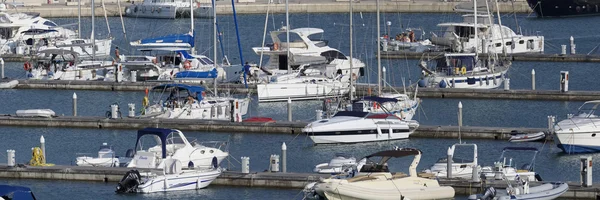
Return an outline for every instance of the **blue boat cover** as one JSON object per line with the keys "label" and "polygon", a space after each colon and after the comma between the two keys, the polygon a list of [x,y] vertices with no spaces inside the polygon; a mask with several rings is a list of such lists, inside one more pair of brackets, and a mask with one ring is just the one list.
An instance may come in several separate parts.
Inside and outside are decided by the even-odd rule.
{"label": "blue boat cover", "polygon": [[5,185],[0,185],[0,196],[5,196],[11,198],[9,199],[28,200],[34,200],[36,199],[32,192],[30,188],[21,186]]}
{"label": "blue boat cover", "polygon": [[395,102],[399,101],[395,98],[388,98],[373,96],[368,96],[361,98],[364,100],[370,101],[374,101],[380,103],[380,104],[388,102]]}
{"label": "blue boat cover", "polygon": [[217,78],[218,74],[218,72],[216,68],[211,69],[213,70],[208,71],[204,71],[190,70],[177,72],[175,75],[175,78],[184,79],[192,78],[197,79],[212,79]]}
{"label": "blue boat cover", "polygon": [[163,36],[152,38],[143,39],[141,40],[141,44],[160,43],[187,43],[193,47],[194,47],[194,33],[187,33],[183,34],[178,34]]}
{"label": "blue boat cover", "polygon": [[190,55],[187,51],[179,50],[175,52],[182,54],[185,59],[193,59],[194,57]]}
{"label": "blue boat cover", "polygon": [[508,150],[521,151],[538,151],[538,149],[533,147],[506,147],[502,150],[504,151]]}
{"label": "blue boat cover", "polygon": [[137,139],[136,143],[135,148],[138,149],[138,145],[141,137],[145,135],[155,135],[159,137],[161,141],[162,151],[162,158],[166,158],[166,141],[169,134],[173,132],[173,130],[171,129],[157,128],[152,128],[148,127],[140,130],[138,130]]}
{"label": "blue boat cover", "polygon": [[[196,95],[201,94],[205,89],[204,87],[200,86],[195,86],[183,84],[178,84],[175,83],[171,84],[164,84],[153,87],[152,90],[164,90],[172,88],[176,88],[179,90],[186,90],[191,94],[197,93],[196,94]],[[201,98],[201,96],[198,96],[198,98]]]}

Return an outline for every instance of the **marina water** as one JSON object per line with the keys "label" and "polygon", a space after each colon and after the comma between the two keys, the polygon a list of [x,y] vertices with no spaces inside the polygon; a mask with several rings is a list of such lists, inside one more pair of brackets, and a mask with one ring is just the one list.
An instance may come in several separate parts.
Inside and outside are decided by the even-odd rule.
{"label": "marina water", "polygon": [[[268,168],[269,154],[279,154],[282,142],[288,145],[288,172],[311,172],[314,165],[327,161],[337,152],[344,152],[359,157],[395,146],[417,148],[423,150],[423,158],[418,170],[424,169],[446,154],[447,147],[457,143],[459,139],[429,139],[417,138],[401,141],[361,144],[314,146],[305,135],[185,132],[186,136],[203,141],[219,140],[229,142],[230,160],[223,162],[222,166],[232,170],[239,170],[240,163],[235,160],[243,156],[250,157],[250,171],[262,171]],[[581,102],[449,99],[424,99],[419,112],[415,117],[422,125],[457,125],[457,105],[460,100],[463,105],[463,124],[467,126],[546,127],[547,115],[556,115],[558,120],[566,119],[566,114],[576,111]],[[77,129],[58,128],[2,127],[3,133],[0,145],[6,149],[16,149],[17,164],[28,162],[31,157],[31,147],[39,146],[39,138],[42,134],[46,138],[47,160],[52,163],[62,165],[72,165],[78,153],[95,154],[101,143],[106,142],[114,147],[118,155],[124,155],[126,150],[135,147],[135,130]],[[300,190],[289,190],[212,186],[204,190],[131,196],[113,194],[115,183],[105,183],[7,179],[0,182],[31,187],[35,194],[42,199],[61,199],[65,197],[83,199],[270,199],[301,199]],[[0,98],[4,106],[0,107],[0,114],[14,114],[17,109],[50,108],[60,115],[71,115],[71,98],[75,91],[78,97],[78,114],[84,116],[104,116],[111,103],[120,103],[122,113],[126,115],[127,103],[135,103],[139,111],[144,92],[77,91],[69,90],[0,90]],[[598,90],[600,84],[595,77],[598,63],[524,62],[514,62],[508,74],[512,89],[529,89],[531,85],[531,68],[536,70],[537,90],[559,90],[559,71],[570,71],[570,90]],[[587,53],[600,43],[600,27],[595,26],[600,17],[547,19],[529,18],[525,15],[517,15],[523,33],[540,34],[545,36],[547,54],[560,53],[560,45],[569,43],[569,37],[574,36],[578,53]],[[552,143],[534,143],[512,144],[505,141],[483,140],[462,140],[479,144],[479,159],[481,164],[492,165],[498,158],[503,147],[515,145],[540,148],[541,152],[537,157],[535,168],[544,180],[559,181],[579,181],[579,155],[565,155]],[[345,54],[349,54],[348,25],[349,16],[345,14],[292,14],[290,18],[291,28],[308,27],[325,29],[324,39],[328,40],[331,47],[340,49]],[[367,75],[358,81],[372,84],[376,79],[376,34],[375,15],[370,13],[356,13],[354,17],[354,56],[367,63]],[[189,19],[168,20],[125,18],[128,39],[133,40],[173,33],[189,32]],[[457,14],[413,14],[387,13],[382,21],[391,21],[391,34],[396,34],[408,27],[418,27],[439,33],[441,29],[435,27],[437,23],[462,21]],[[245,61],[257,63],[259,58],[250,48],[261,45],[265,15],[241,15],[238,19]],[[383,60],[381,64],[387,68],[387,81],[396,86],[402,86],[402,77],[406,78],[406,84],[415,83],[421,75],[416,60]],[[240,63],[237,47],[232,16],[223,16],[218,18],[224,39],[225,53],[233,64]],[[249,116],[262,116],[282,120],[287,118],[285,103],[257,103],[255,95],[249,111]],[[197,52],[212,56],[212,26],[210,20],[196,20]],[[322,102],[316,101],[293,102],[294,120],[309,121],[315,118],[315,110],[320,108]],[[121,54],[140,54],[130,47],[123,37],[119,18],[109,18],[111,34],[115,39],[113,45],[121,48]],[[22,63],[7,63],[5,71],[9,78],[25,78]],[[284,15],[279,14],[270,17],[268,29],[280,28],[285,20]],[[96,20],[97,39],[107,35],[106,24],[102,20]],[[409,160],[401,160],[390,165],[392,171],[406,171]],[[529,162],[530,155],[514,155],[518,167]],[[516,30],[512,14],[503,14],[503,23]],[[76,18],[52,19],[59,24],[76,23]],[[82,35],[89,35],[89,19],[83,19]],[[470,149],[459,149],[457,157],[470,158]],[[0,154],[0,159],[6,159],[3,149]],[[593,160],[599,160],[600,156],[592,154]],[[600,176],[595,173],[594,179],[599,180]]]}

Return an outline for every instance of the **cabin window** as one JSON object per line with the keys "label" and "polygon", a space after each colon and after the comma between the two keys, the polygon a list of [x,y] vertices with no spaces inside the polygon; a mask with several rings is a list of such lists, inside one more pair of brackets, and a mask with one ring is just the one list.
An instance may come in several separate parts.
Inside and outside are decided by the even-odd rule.
{"label": "cabin window", "polygon": [[511,46],[512,45],[512,41],[508,41],[510,42],[506,42],[506,46]]}
{"label": "cabin window", "polygon": [[330,62],[334,60],[334,59],[338,59],[345,60],[347,59],[345,55],[338,51],[334,50],[330,50],[322,53],[320,55],[326,58],[328,62]]}
{"label": "cabin window", "polygon": [[524,40],[520,40],[519,43],[520,44],[524,44]]}
{"label": "cabin window", "polygon": [[501,43],[496,43],[495,46],[497,47],[501,47]]}
{"label": "cabin window", "polygon": [[455,34],[459,36],[460,37],[470,37],[474,32],[474,28],[472,27],[463,27],[457,26],[459,27],[455,27]]}
{"label": "cabin window", "polygon": [[43,23],[44,25],[52,27],[56,26],[56,24],[50,21],[47,21]]}

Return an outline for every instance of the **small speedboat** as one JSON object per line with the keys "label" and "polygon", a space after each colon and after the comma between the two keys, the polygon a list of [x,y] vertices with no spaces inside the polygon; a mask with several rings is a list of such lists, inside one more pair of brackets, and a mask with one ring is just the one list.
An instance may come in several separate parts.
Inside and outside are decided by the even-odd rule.
{"label": "small speedboat", "polygon": [[216,159],[214,159],[212,168],[207,169],[193,168],[183,169],[180,160],[170,158],[165,160],[165,167],[162,172],[151,172],[139,174],[141,173],[136,170],[129,170],[115,188],[117,193],[144,193],[163,192],[201,189],[206,187],[222,173],[222,169],[218,167]]}
{"label": "small speedboat", "polygon": [[546,138],[546,133],[544,132],[530,133],[526,133],[512,132],[511,135],[512,135],[510,139],[509,138],[509,142],[530,142],[542,140]]}
{"label": "small speedboat", "polygon": [[487,188],[485,194],[478,194],[470,195],[468,199],[471,200],[522,200],[528,199],[545,200],[550,200],[555,199],[559,197],[568,190],[569,187],[567,183],[559,182],[555,182],[547,183],[534,187],[530,187],[528,181],[518,183],[518,187],[511,186],[506,190],[497,190],[492,187]]}
{"label": "small speedboat", "polygon": [[[107,143],[103,143],[98,152],[98,157],[82,156],[76,158],[76,165],[79,166],[110,167],[119,167],[120,165],[120,160],[118,156],[116,156],[114,151],[111,146],[110,147]],[[134,152],[130,151],[129,151],[131,155]]]}
{"label": "small speedboat", "polygon": [[5,81],[0,82],[0,89],[11,89],[17,86],[19,82],[18,80],[10,80],[12,81],[4,82]]}
{"label": "small speedboat", "polygon": [[328,162],[329,163],[323,163],[316,165],[313,171],[317,173],[326,174],[335,174],[342,173],[347,169],[351,169],[354,165],[354,167],[357,166],[356,158],[354,157],[349,156],[343,153],[336,153],[335,157]]}
{"label": "small speedboat", "polygon": [[25,110],[17,110],[16,112],[16,116],[21,117],[39,117],[50,118],[56,115],[54,111],[50,109],[29,109]]}

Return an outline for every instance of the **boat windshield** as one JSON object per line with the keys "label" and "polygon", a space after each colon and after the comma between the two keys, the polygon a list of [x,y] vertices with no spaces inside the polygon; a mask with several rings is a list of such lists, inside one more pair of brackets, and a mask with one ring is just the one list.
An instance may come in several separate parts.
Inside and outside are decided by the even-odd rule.
{"label": "boat windshield", "polygon": [[315,46],[320,47],[324,47],[328,45],[328,41],[326,40],[324,40],[324,34],[322,33],[316,33],[308,36],[309,39],[313,42]]}
{"label": "boat windshield", "polygon": [[339,111],[333,116],[345,116],[354,117],[358,117],[362,118],[368,115],[370,113],[366,112],[352,111]]}
{"label": "boat windshield", "polygon": [[585,103],[579,108],[577,116],[579,117],[590,118],[595,118],[599,117],[594,113],[598,110],[600,103],[593,103],[589,102],[591,103]]}
{"label": "boat windshield", "polygon": [[474,71],[473,70],[475,63],[475,58],[472,56],[449,56],[447,57],[438,59],[436,65],[436,71],[439,72],[444,72],[444,74],[451,75],[455,75],[457,71],[466,72]]}

